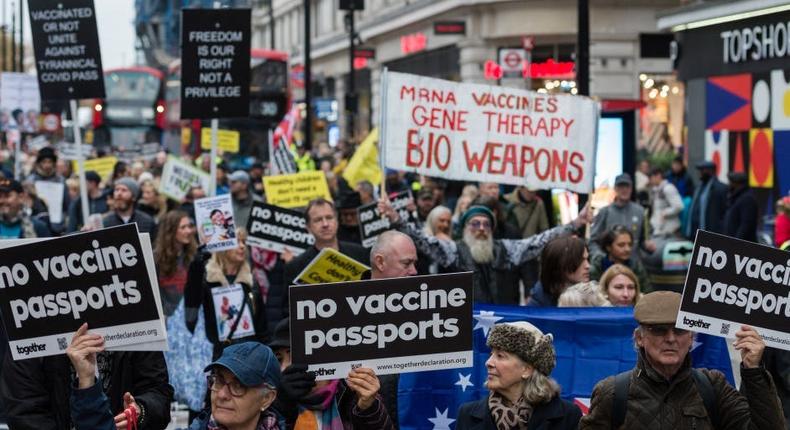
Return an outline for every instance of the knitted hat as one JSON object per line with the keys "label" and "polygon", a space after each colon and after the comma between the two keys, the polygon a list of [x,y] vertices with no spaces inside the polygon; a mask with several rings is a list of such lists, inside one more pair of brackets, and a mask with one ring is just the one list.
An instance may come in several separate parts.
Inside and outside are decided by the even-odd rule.
{"label": "knitted hat", "polygon": [[495,225],[495,218],[493,212],[488,208],[484,206],[480,205],[474,205],[470,207],[464,212],[461,218],[461,225],[465,227],[467,222],[473,217],[477,215],[482,215],[487,216],[493,228]]}
{"label": "knitted hat", "polygon": [[124,186],[129,189],[133,196],[133,200],[137,200],[140,192],[140,188],[137,182],[133,178],[129,177],[123,177],[116,180],[114,184],[115,186],[120,185]]}
{"label": "knitted hat", "polygon": [[536,326],[524,321],[510,323],[496,324],[488,336],[487,344],[489,348],[502,350],[516,355],[544,375],[549,376],[556,364],[556,354],[553,344],[553,338],[552,334],[544,335]]}

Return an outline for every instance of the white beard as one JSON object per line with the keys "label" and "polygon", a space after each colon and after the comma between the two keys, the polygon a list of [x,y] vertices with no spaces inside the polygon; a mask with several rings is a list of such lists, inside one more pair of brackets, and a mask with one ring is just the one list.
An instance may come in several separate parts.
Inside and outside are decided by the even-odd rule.
{"label": "white beard", "polygon": [[491,235],[486,239],[478,239],[474,237],[474,234],[465,229],[463,239],[469,248],[474,261],[479,264],[486,264],[492,262],[494,257],[493,250],[493,238]]}

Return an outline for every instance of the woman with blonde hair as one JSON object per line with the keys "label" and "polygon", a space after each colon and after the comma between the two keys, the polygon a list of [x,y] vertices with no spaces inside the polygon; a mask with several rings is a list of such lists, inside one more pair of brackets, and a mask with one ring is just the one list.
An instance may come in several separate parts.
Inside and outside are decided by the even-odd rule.
{"label": "woman with blonde hair", "polygon": [[486,388],[491,392],[487,398],[463,404],[459,409],[456,430],[521,429],[576,430],[582,413],[577,406],[560,398],[560,386],[549,376],[556,365],[556,355],[551,334],[545,336],[535,325],[522,321],[495,325],[488,337],[487,344],[491,349],[491,355],[485,363],[487,370]]}
{"label": "woman with blonde hair", "polygon": [[601,276],[599,284],[601,292],[613,306],[635,306],[642,294],[640,288],[640,284],[638,279],[634,272],[627,266],[620,264],[614,264],[605,271]]}
{"label": "woman with blonde hair", "polygon": [[596,281],[589,281],[575,284],[567,288],[560,296],[558,300],[558,307],[607,307],[612,305],[602,293]]}
{"label": "woman with blonde hair", "polygon": [[159,193],[157,184],[152,180],[144,180],[140,185],[140,198],[137,204],[137,209],[138,209],[154,218],[157,223],[158,223],[167,211],[166,198]]}

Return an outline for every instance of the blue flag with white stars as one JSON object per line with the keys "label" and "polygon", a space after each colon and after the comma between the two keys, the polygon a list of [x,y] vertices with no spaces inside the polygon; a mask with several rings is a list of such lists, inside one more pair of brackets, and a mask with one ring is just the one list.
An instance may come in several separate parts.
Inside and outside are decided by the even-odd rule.
{"label": "blue flag with white stars", "polygon": [[[517,321],[528,321],[547,334],[552,333],[557,354],[557,364],[551,376],[561,385],[563,398],[577,402],[584,410],[595,384],[604,378],[633,368],[637,357],[632,334],[638,323],[633,319],[633,308],[538,308],[509,306],[477,305],[474,311],[474,366],[469,368],[404,374],[400,375],[398,404],[400,429],[405,430],[454,430],[458,410],[461,404],[479,399],[488,395],[484,385],[487,375],[485,363],[490,352],[486,345],[486,338],[494,324]],[[694,367],[721,370],[730,382],[734,381],[725,339],[698,334],[692,348],[692,362]]]}

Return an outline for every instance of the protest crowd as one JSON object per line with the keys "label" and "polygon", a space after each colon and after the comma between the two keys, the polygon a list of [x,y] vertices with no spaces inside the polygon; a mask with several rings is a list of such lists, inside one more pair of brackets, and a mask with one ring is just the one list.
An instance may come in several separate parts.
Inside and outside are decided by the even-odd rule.
{"label": "protest crowd", "polygon": [[[0,180],[0,231],[3,239],[51,238],[136,222],[138,232],[150,234],[162,311],[167,321],[170,352],[107,352],[102,338],[83,323],[63,356],[15,361],[5,352],[0,387],[3,412],[11,428],[93,429],[128,428],[165,428],[173,401],[192,398],[191,428],[398,429],[398,375],[378,375],[369,367],[356,368],[339,379],[317,381],[306,365],[290,361],[289,292],[321,250],[332,249],[365,268],[363,279],[403,278],[418,275],[471,272],[474,303],[535,307],[633,307],[638,327],[633,336],[638,355],[635,371],[610,376],[596,385],[587,414],[560,396],[561,388],[551,375],[556,364],[556,339],[526,321],[494,325],[486,341],[492,352],[486,363],[488,396],[460,407],[455,429],[532,428],[535,421],[553,429],[636,428],[786,428],[782,405],[788,405],[788,353],[767,348],[756,330],[744,325],[736,335],[735,347],[741,356],[741,391],[734,389],[720,372],[694,369],[688,352],[694,337],[689,330],[675,328],[682,284],[667,285],[659,272],[644,263],[661,243],[686,240],[683,233],[702,229],[752,241],[757,237],[757,209],[742,174],[731,174],[729,188],[712,176],[715,168],[709,161],[696,165],[697,181],[691,180],[679,156],[667,173],[657,168],[648,171],[649,206],[634,202],[634,182],[627,172],[614,180],[614,200],[593,214],[588,204],[571,223],[558,226],[537,189],[491,183],[464,183],[388,169],[383,172],[386,194],[368,180],[347,183],[342,171],[354,154],[346,144],[332,150],[320,143],[304,170],[316,169],[329,182],[329,196],[311,199],[293,218],[312,238],[296,255],[290,247],[278,252],[251,244],[254,209],[268,200],[264,188],[256,185],[271,167],[253,159],[248,167],[228,168],[230,160],[218,159],[216,191],[193,185],[179,202],[159,192],[166,156],[114,167],[112,176],[105,179],[87,170],[91,216],[99,216],[98,226],[81,220],[78,194],[63,195],[61,222],[53,222],[51,210],[36,192],[37,181],[65,184],[76,176],[51,146],[24,155],[28,173],[21,182],[9,176]],[[366,249],[357,209],[366,206],[377,212],[373,221],[388,220],[390,225]],[[202,217],[196,201],[209,194],[228,197],[231,204]],[[239,287],[244,300],[240,303],[216,302],[216,290]],[[235,312],[238,316],[229,334],[212,320]],[[235,238],[234,246],[210,253],[206,244]],[[182,382],[207,373],[208,385]],[[406,200],[394,208],[400,193]]]}
{"label": "protest crowd", "polygon": [[[83,146],[79,123],[72,122],[73,145],[64,134],[39,134],[16,113],[14,123],[0,128],[0,423],[20,430],[397,430],[790,429],[790,293],[783,292],[790,286],[790,195],[775,201],[776,219],[765,223],[752,169],[739,162],[722,174],[722,158],[671,152],[663,162],[645,155],[596,184],[601,103],[591,97],[449,81],[383,69],[377,95],[379,120],[369,136],[312,137],[296,103],[269,124],[267,141],[250,142],[232,130],[218,130],[218,121],[252,117],[250,88],[266,85],[251,79],[251,9],[218,7],[214,9],[183,8],[179,68],[181,145],[132,141],[139,151],[124,153],[117,144]],[[41,101],[69,100],[74,119],[78,100],[106,97],[92,2],[29,2]],[[750,156],[762,163],[756,138]],[[163,114],[165,106],[156,104],[149,116]],[[95,105],[93,115],[114,108]],[[753,117],[762,129],[767,114]]]}

